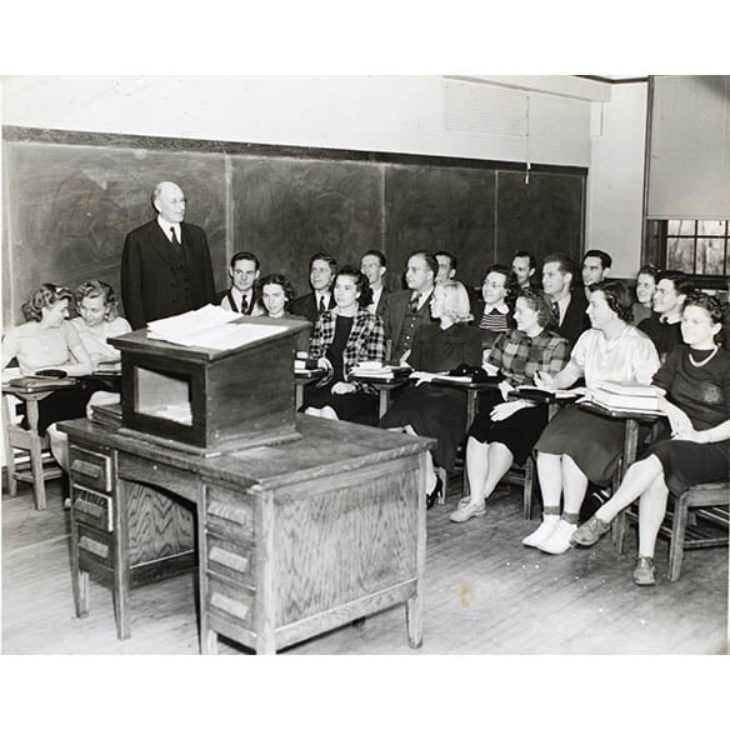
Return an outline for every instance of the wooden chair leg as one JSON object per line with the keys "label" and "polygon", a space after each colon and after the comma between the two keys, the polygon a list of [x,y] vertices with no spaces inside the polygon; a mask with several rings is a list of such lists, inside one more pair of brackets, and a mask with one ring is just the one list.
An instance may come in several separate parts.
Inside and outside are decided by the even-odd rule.
{"label": "wooden chair leg", "polygon": [[11,424],[9,399],[11,396],[7,395],[2,398],[3,403],[2,408],[4,448],[7,476],[8,490],[10,496],[15,496],[17,492],[17,483],[15,475],[14,458],[14,453],[8,428]]}
{"label": "wooden chair leg", "polygon": [[441,495],[437,501],[439,505],[444,505],[446,501],[446,496],[448,484],[448,474],[445,468],[441,467],[436,467],[436,472],[437,476],[441,479],[443,487]]}
{"label": "wooden chair leg", "polygon": [[533,494],[535,476],[535,465],[533,456],[529,455],[525,463],[525,471],[523,485],[523,518],[527,520],[532,520]]}
{"label": "wooden chair leg", "polygon": [[30,452],[34,497],[37,510],[46,510],[46,500],[42,454],[42,443],[40,437],[36,438],[32,438]]}
{"label": "wooden chair leg", "polygon": [[628,518],[626,514],[626,510],[622,510],[615,518],[612,525],[612,536],[614,541],[617,554],[623,554],[625,547],[625,539],[628,526]]}
{"label": "wooden chair leg", "polygon": [[672,532],[670,541],[668,571],[668,577],[670,582],[676,582],[680,576],[682,559],[683,559],[685,536],[687,523],[688,507],[688,498],[689,492],[685,492],[679,497],[675,499],[673,520],[672,523]]}

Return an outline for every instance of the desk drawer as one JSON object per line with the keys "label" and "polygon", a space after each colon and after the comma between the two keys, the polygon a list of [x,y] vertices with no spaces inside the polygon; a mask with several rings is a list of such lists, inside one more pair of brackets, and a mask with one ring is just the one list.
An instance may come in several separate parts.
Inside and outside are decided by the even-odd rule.
{"label": "desk drawer", "polygon": [[69,448],[69,459],[71,478],[73,482],[90,488],[105,492],[112,492],[112,456],[82,448],[72,443]]}
{"label": "desk drawer", "polygon": [[114,543],[112,534],[97,531],[82,524],[78,524],[78,546],[81,559],[86,555],[94,562],[101,563],[106,566],[111,567],[113,564],[113,551]]}
{"label": "desk drawer", "polygon": [[250,496],[225,488],[207,485],[206,490],[205,508],[206,512],[206,525],[209,530],[224,536],[230,537],[238,543],[252,542],[254,535],[254,501]]}
{"label": "desk drawer", "polygon": [[251,589],[207,573],[207,606],[210,613],[218,615],[225,620],[245,629],[251,629],[254,624],[255,593]]}
{"label": "desk drawer", "polygon": [[73,483],[72,492],[72,500],[73,516],[76,521],[109,532],[113,532],[113,503],[111,497],[107,496]]}
{"label": "desk drawer", "polygon": [[239,544],[208,533],[206,539],[207,568],[209,572],[252,587],[255,585],[255,553],[253,544],[249,543]]}

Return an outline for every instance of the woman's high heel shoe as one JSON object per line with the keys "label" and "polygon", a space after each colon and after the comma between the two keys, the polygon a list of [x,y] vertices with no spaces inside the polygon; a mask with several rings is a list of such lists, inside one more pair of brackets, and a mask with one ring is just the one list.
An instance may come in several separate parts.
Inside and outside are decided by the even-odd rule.
{"label": "woman's high heel shoe", "polygon": [[441,479],[438,477],[436,477],[436,485],[431,493],[427,494],[426,499],[426,505],[427,509],[431,509],[435,503],[438,498],[443,494],[443,485]]}

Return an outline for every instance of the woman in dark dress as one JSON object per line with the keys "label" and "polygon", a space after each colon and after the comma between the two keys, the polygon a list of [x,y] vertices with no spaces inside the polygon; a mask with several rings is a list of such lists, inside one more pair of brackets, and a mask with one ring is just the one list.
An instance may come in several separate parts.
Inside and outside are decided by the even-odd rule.
{"label": "woman in dark dress", "polygon": [[360,362],[365,361],[382,363],[385,358],[385,335],[381,316],[367,312],[367,307],[371,299],[371,291],[367,278],[354,267],[345,266],[337,273],[334,288],[335,308],[323,312],[317,320],[310,344],[309,357],[318,360],[318,365],[328,372],[318,384],[305,388],[303,408],[307,414],[326,418],[347,420],[373,425],[377,422],[377,398],[372,386],[348,380],[352,369]]}
{"label": "woman in dark dress", "polygon": [[[461,283],[449,280],[436,285],[430,306],[432,317],[441,322],[421,325],[416,330],[411,351],[404,356],[407,363],[417,371],[424,371],[425,380],[409,386],[382,418],[379,425],[384,428],[396,428],[419,435],[437,438],[438,443],[432,455],[434,462],[448,471],[453,471],[457,446],[463,439],[465,427],[466,392],[457,388],[427,383],[429,375],[447,372],[461,365],[479,366],[482,360],[480,330],[467,324],[472,318],[467,291]],[[427,474],[428,507],[432,506],[442,487],[432,467]]]}
{"label": "woman in dark dress", "polygon": [[493,402],[479,412],[468,433],[466,452],[466,464],[471,494],[460,501],[457,509],[449,516],[452,522],[463,522],[486,513],[485,502],[515,461],[523,465],[548,420],[547,405],[534,403],[523,399],[507,400],[507,396],[515,387],[532,383],[539,370],[556,376],[567,364],[570,357],[569,341],[548,329],[556,323],[550,304],[542,290],[524,289],[517,297],[514,314],[517,327],[506,332],[497,339],[490,351],[484,367],[489,371],[502,376]]}
{"label": "woman in dark dress", "polygon": [[639,586],[655,584],[654,552],[657,535],[665,515],[668,494],[680,495],[694,484],[727,480],[730,473],[730,352],[720,348],[717,339],[722,329],[723,311],[717,299],[702,293],[688,295],[683,308],[681,328],[684,345],[675,346],[653,378],[653,383],[664,396],[661,407],[669,422],[669,428],[664,436],[649,446],[640,459],[630,466],[621,485],[613,497],[573,534],[572,545],[591,546],[609,529],[609,525],[616,515],[638,498],[639,502],[639,541],[638,558],[632,579]]}

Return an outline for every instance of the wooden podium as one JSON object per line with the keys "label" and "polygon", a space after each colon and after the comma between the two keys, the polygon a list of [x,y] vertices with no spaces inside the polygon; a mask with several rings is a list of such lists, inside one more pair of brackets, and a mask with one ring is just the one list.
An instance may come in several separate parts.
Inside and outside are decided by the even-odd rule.
{"label": "wooden podium", "polygon": [[[176,345],[150,338],[144,329],[109,340],[122,352],[122,424],[125,429],[144,434],[146,438],[208,456],[228,451],[298,438],[294,420],[295,392],[293,366],[297,335],[308,327],[308,323],[296,320],[279,319],[274,322],[278,332],[235,349],[222,351]],[[251,328],[271,329],[273,320],[242,316],[236,323]]]}

